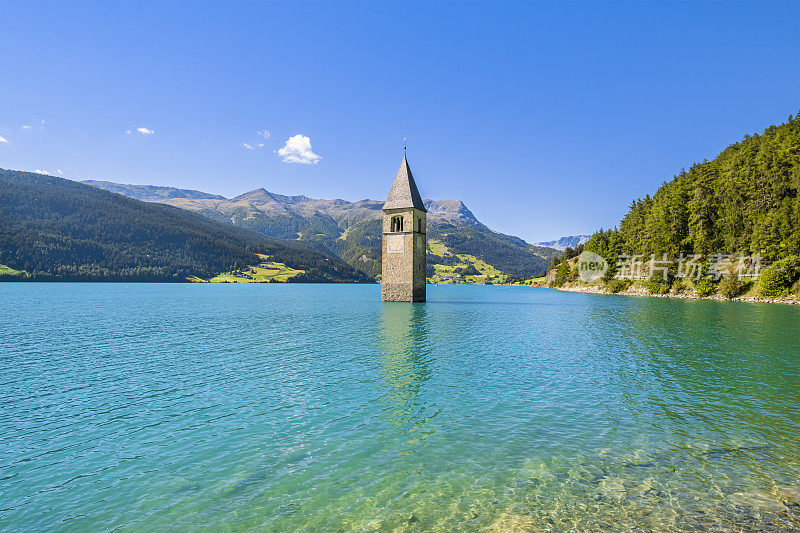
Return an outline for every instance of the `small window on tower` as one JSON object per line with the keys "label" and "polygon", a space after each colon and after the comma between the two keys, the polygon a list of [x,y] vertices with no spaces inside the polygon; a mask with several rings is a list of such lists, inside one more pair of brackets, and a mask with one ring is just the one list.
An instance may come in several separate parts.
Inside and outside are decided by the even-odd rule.
{"label": "small window on tower", "polygon": [[421,233],[423,232],[422,227],[422,218],[418,219],[418,232]]}

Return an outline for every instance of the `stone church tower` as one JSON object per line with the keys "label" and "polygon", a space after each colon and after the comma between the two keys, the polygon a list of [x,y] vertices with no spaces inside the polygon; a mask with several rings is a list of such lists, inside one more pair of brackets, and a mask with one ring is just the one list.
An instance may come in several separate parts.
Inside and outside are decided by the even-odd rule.
{"label": "stone church tower", "polygon": [[426,300],[426,211],[405,155],[383,208],[382,274],[381,289],[383,301],[422,302]]}

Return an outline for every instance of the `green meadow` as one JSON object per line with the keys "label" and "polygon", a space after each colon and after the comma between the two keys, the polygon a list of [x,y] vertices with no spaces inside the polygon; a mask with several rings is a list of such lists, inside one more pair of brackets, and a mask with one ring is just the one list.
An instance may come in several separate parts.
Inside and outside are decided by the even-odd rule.
{"label": "green meadow", "polygon": [[542,276],[540,277],[536,277],[524,279],[523,280],[512,283],[512,285],[519,285],[540,286],[546,283],[546,277]]}
{"label": "green meadow", "polygon": [[283,263],[271,261],[268,255],[258,254],[262,261],[259,265],[254,265],[235,271],[220,274],[207,280],[194,277],[188,279],[193,282],[222,283],[256,283],[279,282],[286,282],[292,277],[305,272],[302,270],[294,269],[287,266]]}
{"label": "green meadow", "polygon": [[24,275],[27,273],[23,270],[16,270],[6,265],[0,264],[0,276],[17,276]]}
{"label": "green meadow", "polygon": [[436,273],[428,278],[429,283],[444,284],[457,284],[461,283],[474,284],[497,283],[504,283],[508,276],[493,266],[469,254],[455,254],[443,243],[434,239],[429,239],[428,246],[431,256],[430,261]]}

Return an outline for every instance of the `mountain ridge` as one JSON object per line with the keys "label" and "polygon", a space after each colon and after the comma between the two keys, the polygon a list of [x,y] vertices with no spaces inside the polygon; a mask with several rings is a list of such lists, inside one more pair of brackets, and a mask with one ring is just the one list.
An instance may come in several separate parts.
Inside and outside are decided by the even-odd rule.
{"label": "mountain ridge", "polygon": [[[282,208],[289,206],[297,207],[300,215],[308,215],[329,210],[325,207],[341,207],[346,211],[350,209],[363,209],[375,212],[373,218],[379,218],[384,201],[368,199],[352,201],[340,199],[319,199],[301,195],[285,195],[270,191],[263,187],[250,190],[230,198],[224,196],[197,190],[155,185],[137,185],[97,180],[84,180],[80,182],[139,200],[170,204],[179,207],[190,204],[181,200],[220,200],[220,203],[211,202],[207,204],[216,208],[223,202],[234,204],[246,202],[263,207],[269,207],[273,202]],[[429,215],[429,223],[432,219],[433,223],[468,223],[482,226],[487,228],[461,200],[455,199],[435,200],[425,198],[424,203]],[[348,219],[342,214],[336,213],[335,219]],[[531,244],[544,246],[540,242]],[[302,203],[310,204],[306,206],[297,205]]]}
{"label": "mountain ridge", "polygon": [[573,248],[587,242],[591,237],[591,235],[571,235],[569,236],[563,236],[550,241],[543,241],[536,243],[538,245],[553,248],[562,251],[569,247]]}
{"label": "mountain ridge", "polygon": [[2,276],[6,279],[37,281],[154,281],[186,282],[192,277],[205,278],[250,267],[263,261],[259,254],[292,268],[296,274],[291,281],[344,281],[369,282],[369,278],[340,259],[307,248],[296,242],[268,238],[246,229],[220,223],[195,213],[162,203],[142,201],[67,179],[35,173],[0,169],[0,263],[20,273]]}
{"label": "mountain ridge", "polygon": [[[80,182],[89,185],[107,190],[142,201],[154,201],[160,198],[183,198],[206,199],[225,199],[224,196],[211,194],[196,190],[164,186],[123,184],[101,180],[85,180]],[[137,190],[136,194],[132,193]],[[124,190],[128,192],[120,192]]]}
{"label": "mountain ridge", "polygon": [[[108,188],[125,195],[146,195],[154,201],[197,212],[213,219],[250,229],[266,236],[298,240],[319,251],[342,258],[352,266],[372,276],[380,274],[380,247],[381,237],[380,220],[384,202],[367,199],[357,201],[316,199],[303,195],[289,196],[271,192],[262,186],[229,199],[194,190],[191,198],[175,197],[174,187],[159,194],[156,186],[131,186],[110,182],[95,182],[102,188]],[[429,240],[442,242],[456,255],[469,255],[492,265],[496,270],[515,277],[531,276],[543,271],[551,258],[558,254],[558,250],[529,243],[518,237],[495,232],[481,222],[461,200],[439,200],[425,199],[424,204],[428,212]],[[429,255],[429,259],[435,267],[438,256]]]}

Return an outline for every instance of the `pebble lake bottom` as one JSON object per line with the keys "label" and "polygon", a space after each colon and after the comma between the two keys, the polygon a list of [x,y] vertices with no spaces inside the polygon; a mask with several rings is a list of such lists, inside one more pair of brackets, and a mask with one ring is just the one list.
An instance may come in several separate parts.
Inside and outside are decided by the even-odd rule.
{"label": "pebble lake bottom", "polygon": [[379,285],[82,284],[2,283],[0,291],[0,531],[144,531],[181,530],[336,531],[719,530],[767,531],[800,529],[800,308],[793,306],[576,294],[524,287],[480,286],[429,286],[427,304],[381,303]]}

